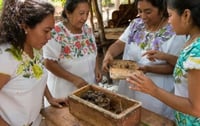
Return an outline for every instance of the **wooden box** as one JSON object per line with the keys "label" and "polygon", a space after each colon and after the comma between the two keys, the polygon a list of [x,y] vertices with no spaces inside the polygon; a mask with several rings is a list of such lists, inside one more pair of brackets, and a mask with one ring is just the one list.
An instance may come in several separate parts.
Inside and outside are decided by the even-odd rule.
{"label": "wooden box", "polygon": [[[140,122],[141,114],[141,102],[133,100],[110,91],[95,85],[88,85],[86,86],[81,88],[77,90],[71,95],[69,97],[69,109],[70,113],[80,120],[84,121],[91,125],[96,126],[138,126]],[[110,100],[113,103],[119,107],[123,110],[118,114],[112,112],[90,102],[81,98],[82,94],[88,91],[88,90],[99,91],[104,93]]]}

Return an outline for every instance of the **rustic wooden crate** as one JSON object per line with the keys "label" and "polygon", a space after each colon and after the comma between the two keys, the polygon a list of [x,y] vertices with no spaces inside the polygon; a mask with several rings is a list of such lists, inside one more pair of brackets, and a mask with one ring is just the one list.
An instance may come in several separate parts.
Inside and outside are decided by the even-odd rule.
{"label": "rustic wooden crate", "polygon": [[[88,85],[84,87],[77,90],[71,95],[69,97],[69,109],[70,113],[80,120],[86,121],[88,123],[95,126],[138,126],[140,121],[141,115],[141,102],[133,100],[128,98],[112,92],[98,86],[92,85]],[[80,97],[82,94],[91,89],[95,91],[100,91],[104,93],[107,97],[111,99],[111,101],[115,103],[121,105],[119,106],[123,108],[121,113],[117,114],[114,113],[98,106],[92,103],[81,98]]]}

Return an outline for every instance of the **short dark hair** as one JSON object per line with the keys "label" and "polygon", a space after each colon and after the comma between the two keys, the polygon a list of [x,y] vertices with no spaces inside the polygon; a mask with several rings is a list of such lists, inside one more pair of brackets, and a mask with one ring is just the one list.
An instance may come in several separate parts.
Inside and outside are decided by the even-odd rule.
{"label": "short dark hair", "polygon": [[21,26],[21,24],[25,24],[31,28],[34,28],[38,23],[42,22],[44,18],[51,14],[54,15],[55,9],[50,3],[40,0],[5,0],[4,3],[3,9],[0,20],[0,43],[10,43],[16,48],[21,50],[23,48],[26,37],[26,35],[24,30]]}
{"label": "short dark hair", "polygon": [[64,6],[64,8],[62,12],[62,15],[61,16],[66,19],[67,19],[67,17],[66,12],[71,13],[73,13],[79,3],[88,3],[88,0],[67,0]]}
{"label": "short dark hair", "polygon": [[198,26],[200,29],[200,0],[168,0],[167,2],[168,8],[173,9],[175,9],[179,15],[183,14],[183,13],[185,9],[189,9],[191,12],[191,17],[193,21],[193,24]]}
{"label": "short dark hair", "polygon": [[146,1],[152,4],[152,6],[156,7],[156,9],[157,7],[160,13],[161,15],[162,13],[162,17],[168,17],[169,16],[167,10],[167,2],[166,1],[168,0],[135,0],[135,4],[137,7],[138,2],[141,1]]}

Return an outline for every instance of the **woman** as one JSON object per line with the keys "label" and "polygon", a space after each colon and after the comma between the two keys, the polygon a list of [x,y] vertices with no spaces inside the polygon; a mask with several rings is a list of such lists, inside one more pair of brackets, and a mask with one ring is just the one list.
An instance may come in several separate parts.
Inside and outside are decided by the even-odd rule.
{"label": "woman", "polygon": [[75,90],[88,84],[94,84],[101,80],[101,75],[100,70],[98,66],[97,59],[97,49],[94,36],[92,30],[85,23],[88,17],[89,11],[89,5],[87,0],[67,0],[63,11],[62,16],[64,20],[57,23],[52,33],[52,38],[46,46],[44,47],[43,52],[44,55],[46,68],[49,70],[48,84],[52,93],[56,97],[64,97],[70,94]]}
{"label": "woman", "polygon": [[166,104],[170,106],[176,110],[175,114],[177,126],[199,126],[200,124],[200,83],[199,85],[200,79],[200,24],[199,19],[200,21],[200,12],[199,14],[200,6],[200,0],[168,0],[168,11],[170,16],[169,18],[169,22],[172,26],[174,30],[177,34],[186,34],[190,36],[190,38],[185,45],[178,59],[174,70],[175,86],[175,95],[162,89],[154,84],[152,80],[142,74],[140,75],[136,74],[127,79],[129,83],[131,83],[130,87],[134,90],[141,91],[150,95],[160,100]]}
{"label": "woman", "polygon": [[50,4],[43,1],[31,0],[27,0],[23,1],[19,0],[6,0],[4,4],[3,10],[1,14],[0,27],[0,69],[0,124],[2,126],[39,126],[41,120],[40,111],[42,107],[44,93],[51,104],[60,107],[59,103],[62,102],[68,103],[63,99],[54,99],[51,95],[46,85],[47,77],[47,72],[43,64],[42,57],[39,51],[47,42],[50,37],[50,32],[54,25],[54,7]]}
{"label": "woman", "polygon": [[[108,50],[103,61],[103,67],[104,71],[108,71],[108,66],[115,56],[116,56],[123,52],[123,60],[132,60],[137,62],[140,66],[140,70],[141,70],[156,83],[159,87],[164,89],[170,92],[173,92],[173,80],[172,73],[174,66],[168,62],[172,62],[171,60],[177,60],[173,58],[167,62],[162,60],[151,61],[147,57],[142,54],[149,50],[155,50],[159,51],[173,55],[179,55],[179,51],[186,40],[186,36],[176,36],[171,27],[167,22],[168,18],[168,15],[166,7],[166,0],[135,0],[137,6],[139,18],[134,19],[120,37]],[[168,107],[164,104],[158,100],[150,96],[140,92],[134,92],[128,88],[129,85],[124,81],[119,81],[119,87],[118,92],[131,98],[141,101],[143,107],[157,113],[169,118],[173,120],[173,111]],[[177,40],[179,43],[175,43]]]}

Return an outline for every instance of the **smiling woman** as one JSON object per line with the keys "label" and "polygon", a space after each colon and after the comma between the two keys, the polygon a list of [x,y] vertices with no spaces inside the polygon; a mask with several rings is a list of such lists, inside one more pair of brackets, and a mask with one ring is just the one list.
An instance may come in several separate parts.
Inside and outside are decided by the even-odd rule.
{"label": "smiling woman", "polygon": [[63,9],[62,16],[65,19],[56,23],[55,28],[51,31],[52,39],[45,45],[43,49],[43,53],[45,60],[45,65],[49,72],[48,80],[48,84],[52,93],[56,97],[65,97],[72,93],[75,90],[88,84],[95,84],[101,80],[101,75],[99,67],[96,59],[97,58],[97,48],[92,30],[86,23],[87,17],[88,19],[89,11],[90,7],[87,0],[67,0]]}
{"label": "smiling woman", "polygon": [[[109,66],[112,62],[113,58],[114,58],[123,52],[123,60],[132,60],[139,64],[139,69],[144,72],[146,76],[150,77],[157,85],[159,87],[171,92],[173,91],[173,79],[172,74],[174,66],[163,60],[150,61],[147,56],[143,56],[143,53],[150,50],[155,50],[171,54],[177,56],[183,45],[186,40],[186,36],[178,36],[174,33],[172,28],[170,24],[168,24],[168,17],[166,0],[135,0],[137,7],[139,18],[134,19],[115,43],[111,45],[106,53],[105,57],[103,61],[103,70],[108,71]],[[127,81],[121,80],[119,84],[119,93],[142,102],[143,107],[152,111],[160,114],[173,120],[173,110],[167,106],[163,103],[156,99],[143,93],[130,90]]]}

